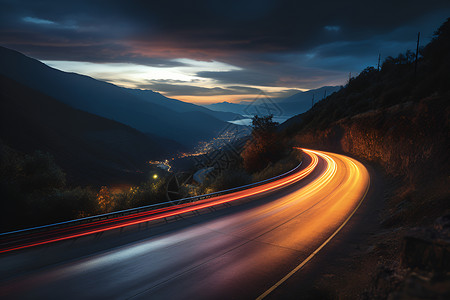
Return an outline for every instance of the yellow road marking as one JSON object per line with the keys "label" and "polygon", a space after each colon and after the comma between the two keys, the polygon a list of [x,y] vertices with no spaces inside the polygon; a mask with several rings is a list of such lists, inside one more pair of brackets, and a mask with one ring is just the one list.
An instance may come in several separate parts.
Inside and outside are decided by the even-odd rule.
{"label": "yellow road marking", "polygon": [[[256,300],[260,300],[265,298],[267,296],[299,270],[307,263],[324,247],[329,243],[346,224],[359,208],[366,196],[368,192],[370,185],[370,175],[368,180],[369,180],[365,193],[356,207],[353,211],[335,232],[322,244],[310,255],[302,262],[280,280],[258,297]],[[350,159],[350,162],[354,163]]]}

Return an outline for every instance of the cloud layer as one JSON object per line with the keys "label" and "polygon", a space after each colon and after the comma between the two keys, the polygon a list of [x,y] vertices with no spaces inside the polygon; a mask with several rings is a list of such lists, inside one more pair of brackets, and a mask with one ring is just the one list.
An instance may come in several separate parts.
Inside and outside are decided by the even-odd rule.
{"label": "cloud layer", "polygon": [[[88,62],[95,64],[122,63],[183,72],[191,79],[181,82],[170,82],[175,78],[161,78],[136,81],[132,85],[143,88],[151,88],[171,96],[212,96],[235,95],[239,93],[251,94],[258,90],[308,89],[331,84],[344,84],[349,72],[356,73],[366,66],[376,64],[379,52],[384,57],[409,49],[414,49],[417,32],[421,31],[424,43],[429,41],[437,28],[450,14],[450,1],[429,0],[424,6],[423,1],[335,1],[313,1],[239,0],[221,1],[215,0],[193,1],[73,1],[27,0],[21,1],[1,0],[0,44],[42,60]],[[192,61],[221,63],[232,68],[212,69],[201,63],[192,66]],[[123,82],[131,79],[118,76],[117,80]],[[87,67],[83,73],[93,75]]]}

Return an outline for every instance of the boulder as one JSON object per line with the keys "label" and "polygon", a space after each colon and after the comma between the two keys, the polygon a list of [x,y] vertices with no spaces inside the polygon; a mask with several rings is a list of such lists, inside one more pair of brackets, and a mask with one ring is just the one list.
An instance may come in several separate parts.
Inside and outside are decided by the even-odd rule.
{"label": "boulder", "polygon": [[433,227],[425,228],[413,228],[404,238],[402,250],[402,265],[413,270],[443,273],[449,272],[450,268],[450,214],[437,219]]}

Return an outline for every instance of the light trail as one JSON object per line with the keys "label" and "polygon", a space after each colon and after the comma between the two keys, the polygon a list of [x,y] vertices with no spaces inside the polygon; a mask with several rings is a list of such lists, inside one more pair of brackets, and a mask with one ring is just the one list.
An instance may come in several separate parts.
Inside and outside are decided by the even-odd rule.
{"label": "light trail", "polygon": [[[304,178],[310,174],[318,164],[318,158],[316,154],[310,152],[311,163],[304,169],[275,181],[241,191],[202,200],[190,203],[181,204],[174,206],[162,208],[104,220],[97,221],[90,223],[71,226],[66,228],[49,230],[49,232],[35,233],[25,236],[21,239],[41,239],[38,241],[24,244],[12,247],[1,247],[0,253],[8,252],[70,239],[120,228],[179,215],[227,203],[261,194],[278,189],[298,181]],[[1,244],[3,244],[9,240],[3,239]],[[50,235],[58,235],[55,237],[47,237]]]}
{"label": "light trail", "polygon": [[[52,236],[40,233],[34,236],[35,240],[6,250],[28,249],[0,255],[0,294],[5,299],[30,298],[78,298],[200,299],[237,298],[248,299],[263,298],[282,286],[285,281],[314,259],[348,222],[363,202],[370,184],[370,179],[367,169],[359,162],[346,156],[320,151],[302,149],[310,162],[304,169],[272,182],[237,192],[186,204],[71,227],[55,230]],[[45,247],[31,247],[38,245],[95,233],[206,208],[243,199],[249,197],[253,200],[216,212],[201,214],[159,227],[162,231],[130,229],[133,234],[137,234],[136,240],[130,242],[128,234],[120,234],[119,230],[94,241],[86,239]],[[86,290],[85,286],[96,286]]]}
{"label": "light trail", "polygon": [[[277,288],[280,286],[301,269],[321,250],[333,239],[348,222],[351,218],[356,212],[361,205],[366,196],[370,186],[370,177],[367,177],[368,182],[367,183],[366,189],[358,204],[351,213],[345,220],[336,230],[333,234],[326,239],[321,245],[304,260],[277,282],[258,297],[257,296],[256,300],[261,300],[265,298]],[[348,163],[352,170],[351,173],[355,174],[356,180],[353,182],[357,182],[363,177],[362,172],[355,163],[355,162],[350,159],[346,157],[342,157],[349,162]],[[333,159],[327,155],[323,153],[319,153],[315,152],[322,157],[327,161],[329,165],[336,165]]]}

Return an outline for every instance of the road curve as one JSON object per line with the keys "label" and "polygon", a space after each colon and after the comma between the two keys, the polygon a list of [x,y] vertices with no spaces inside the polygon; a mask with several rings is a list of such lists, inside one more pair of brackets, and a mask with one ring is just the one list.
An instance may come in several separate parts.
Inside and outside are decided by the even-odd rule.
{"label": "road curve", "polygon": [[[176,222],[142,228],[134,218],[126,227],[109,224],[118,228],[107,231],[101,236],[91,234],[74,239],[70,238],[57,242],[0,254],[0,299],[97,299],[102,298],[117,299],[253,299],[263,297],[282,284],[289,275],[300,270],[345,224],[362,202],[370,185],[369,174],[364,166],[353,158],[331,153],[303,149],[308,157],[304,169],[277,181],[247,190],[206,200],[199,205],[196,216],[190,206],[179,209],[187,209]],[[201,212],[223,203],[232,203],[230,207],[206,214]]]}

